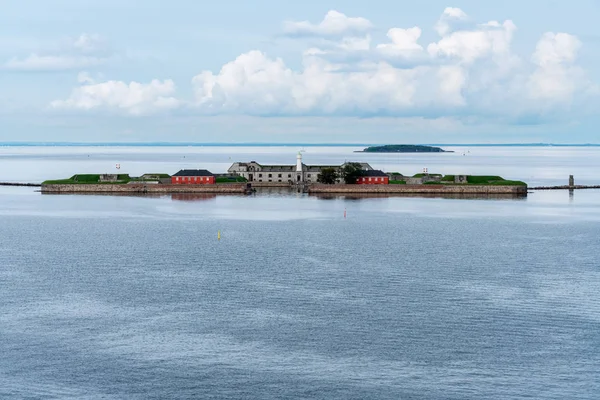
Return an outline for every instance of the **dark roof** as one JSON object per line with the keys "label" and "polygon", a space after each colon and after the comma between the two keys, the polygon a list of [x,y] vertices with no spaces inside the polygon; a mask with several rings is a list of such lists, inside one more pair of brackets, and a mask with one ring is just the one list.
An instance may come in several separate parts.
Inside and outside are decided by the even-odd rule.
{"label": "dark roof", "polygon": [[364,176],[371,177],[387,177],[388,175],[382,171],[380,170],[365,170],[364,172],[363,170]]}
{"label": "dark roof", "polygon": [[209,171],[204,169],[201,169],[197,170],[181,170],[172,176],[213,176],[213,174]]}

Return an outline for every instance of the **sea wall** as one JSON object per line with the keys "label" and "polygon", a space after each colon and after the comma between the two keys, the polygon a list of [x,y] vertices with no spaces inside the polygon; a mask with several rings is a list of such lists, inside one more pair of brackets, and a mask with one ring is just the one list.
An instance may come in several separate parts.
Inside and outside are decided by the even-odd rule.
{"label": "sea wall", "polygon": [[447,184],[433,185],[399,185],[395,184],[385,185],[347,185],[343,184],[337,185],[326,185],[321,184],[317,185],[311,185],[308,189],[309,193],[392,193],[429,193],[452,194],[502,194],[527,195],[527,186],[474,185],[451,185]]}
{"label": "sea wall", "polygon": [[156,193],[160,194],[185,193],[244,193],[246,186],[245,184],[224,184],[202,185],[178,185],[156,184],[44,184],[41,188],[41,193]]}

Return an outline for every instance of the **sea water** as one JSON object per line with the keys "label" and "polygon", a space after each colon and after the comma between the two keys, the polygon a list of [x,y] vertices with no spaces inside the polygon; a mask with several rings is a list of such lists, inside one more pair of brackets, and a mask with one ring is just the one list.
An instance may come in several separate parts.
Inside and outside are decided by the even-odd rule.
{"label": "sea water", "polygon": [[[174,195],[157,196],[43,195],[30,188],[0,187],[0,398],[17,399],[279,398],[368,399],[597,399],[600,392],[600,313],[599,190],[536,192],[522,198],[323,197],[277,191],[262,192],[252,196]],[[86,172],[109,172],[120,162],[122,173],[173,172],[183,168],[204,168],[223,173],[233,160],[293,164],[298,148],[75,148],[12,148],[0,148],[0,181],[38,181]],[[563,184],[571,173],[579,183],[597,184],[589,166],[598,163],[597,150],[585,148],[547,149],[473,148],[446,154],[365,155],[350,148],[305,148],[304,162],[319,164],[357,160],[370,162],[373,167],[413,174],[426,167],[431,172],[499,175],[536,184]]]}

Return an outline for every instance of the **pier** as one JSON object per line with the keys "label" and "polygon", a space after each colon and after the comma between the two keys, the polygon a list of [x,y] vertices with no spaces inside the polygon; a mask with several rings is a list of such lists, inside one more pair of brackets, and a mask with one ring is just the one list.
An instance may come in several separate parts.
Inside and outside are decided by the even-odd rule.
{"label": "pier", "polygon": [[30,187],[39,187],[43,186],[41,184],[33,183],[28,183],[8,182],[0,182],[0,186],[11,186]]}

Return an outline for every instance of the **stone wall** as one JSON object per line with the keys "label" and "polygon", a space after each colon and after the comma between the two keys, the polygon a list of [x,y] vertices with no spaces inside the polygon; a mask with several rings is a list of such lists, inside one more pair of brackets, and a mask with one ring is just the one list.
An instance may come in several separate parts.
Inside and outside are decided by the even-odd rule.
{"label": "stone wall", "polygon": [[468,194],[512,194],[527,195],[527,186],[505,186],[483,185],[450,185],[444,184],[436,185],[432,184],[424,185],[398,185],[394,184],[386,185],[320,185],[311,185],[309,188],[309,193],[445,193]]}
{"label": "stone wall", "polygon": [[42,185],[41,190],[42,193],[166,193],[244,193],[246,187],[245,183],[236,184],[192,185],[176,185],[154,184],[50,184]]}

